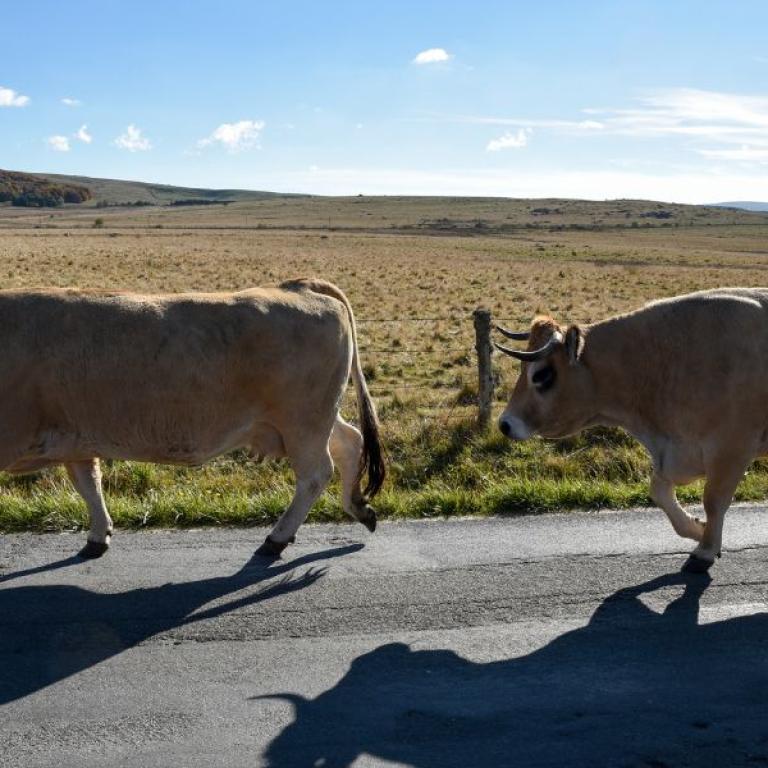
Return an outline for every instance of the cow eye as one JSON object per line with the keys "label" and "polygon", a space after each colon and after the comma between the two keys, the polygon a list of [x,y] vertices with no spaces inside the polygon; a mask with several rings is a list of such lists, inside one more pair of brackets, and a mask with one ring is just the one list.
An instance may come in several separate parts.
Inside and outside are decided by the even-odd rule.
{"label": "cow eye", "polygon": [[538,392],[543,393],[550,389],[554,385],[556,378],[556,374],[555,369],[550,365],[535,372],[532,377],[532,382]]}

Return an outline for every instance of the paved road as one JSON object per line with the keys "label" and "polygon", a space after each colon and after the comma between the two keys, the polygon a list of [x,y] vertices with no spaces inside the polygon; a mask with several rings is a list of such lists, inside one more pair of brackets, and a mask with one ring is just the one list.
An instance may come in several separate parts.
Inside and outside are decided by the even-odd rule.
{"label": "paved road", "polygon": [[559,515],[526,518],[383,524],[372,537],[361,526],[307,526],[282,561],[268,565],[249,559],[262,530],[122,533],[103,560],[85,563],[72,560],[80,535],[0,536],[0,762],[1,766],[268,767],[417,766],[421,768],[467,768],[471,766],[768,766],[768,511],[746,506],[728,514],[725,552],[709,577],[678,574],[687,548],[657,511]]}

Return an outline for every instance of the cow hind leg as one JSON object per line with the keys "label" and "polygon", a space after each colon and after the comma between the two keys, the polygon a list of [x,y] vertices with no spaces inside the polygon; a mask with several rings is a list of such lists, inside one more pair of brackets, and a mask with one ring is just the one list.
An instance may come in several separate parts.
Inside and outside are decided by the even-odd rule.
{"label": "cow hind leg", "polygon": [[79,553],[80,557],[91,559],[99,557],[105,553],[109,547],[113,529],[113,523],[105,504],[102,491],[100,462],[95,458],[87,461],[71,462],[65,464],[69,476],[76,489],[85,501],[88,509],[90,522],[86,545]]}
{"label": "cow hind leg", "polygon": [[257,550],[257,554],[274,558],[279,557],[286,546],[294,541],[296,532],[307,516],[312,506],[325,489],[332,476],[333,464],[328,447],[328,438],[321,443],[308,442],[300,446],[286,446],[296,479],[296,490],[290,505],[281,516],[264,542]]}
{"label": "cow hind leg", "polygon": [[703,502],[706,515],[706,524],[700,542],[683,567],[686,572],[706,572],[720,555],[722,544],[722,533],[725,514],[730,505],[737,486],[743,475],[748,462],[737,460],[713,467],[708,471],[703,496]]}
{"label": "cow hind leg", "polygon": [[375,531],[377,520],[375,509],[369,505],[361,493],[359,482],[359,470],[363,447],[363,437],[358,429],[337,416],[331,435],[330,444],[330,450],[334,461],[339,468],[342,486],[342,504],[345,511],[352,518],[360,522],[371,532]]}

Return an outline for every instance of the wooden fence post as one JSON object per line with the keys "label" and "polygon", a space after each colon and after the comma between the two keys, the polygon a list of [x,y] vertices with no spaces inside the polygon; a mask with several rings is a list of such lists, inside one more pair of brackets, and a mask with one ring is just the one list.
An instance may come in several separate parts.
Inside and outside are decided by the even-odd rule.
{"label": "wooden fence post", "polygon": [[478,364],[478,425],[483,428],[487,426],[490,420],[493,397],[493,379],[491,361],[492,350],[490,337],[491,327],[491,314],[490,310],[478,308],[473,313]]}

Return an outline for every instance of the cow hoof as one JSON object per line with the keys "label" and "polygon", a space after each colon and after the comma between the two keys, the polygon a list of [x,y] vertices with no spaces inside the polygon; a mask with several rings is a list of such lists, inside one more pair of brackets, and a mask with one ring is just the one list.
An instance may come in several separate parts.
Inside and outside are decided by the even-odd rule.
{"label": "cow hoof", "polygon": [[681,571],[685,573],[703,574],[708,572],[708,571],[715,561],[710,561],[699,557],[693,554],[692,553],[682,567]]}
{"label": "cow hoof", "polygon": [[255,554],[258,555],[275,559],[279,558],[283,550],[291,543],[295,542],[295,536],[292,536],[287,542],[276,542],[268,535],[262,545],[256,550]]}
{"label": "cow hoof", "polygon": [[358,511],[357,519],[366,527],[368,531],[372,533],[376,530],[377,522],[377,515],[374,508],[366,504]]}
{"label": "cow hoof", "polygon": [[109,543],[97,542],[88,540],[85,546],[79,551],[78,556],[83,559],[95,559],[101,557],[109,548]]}

